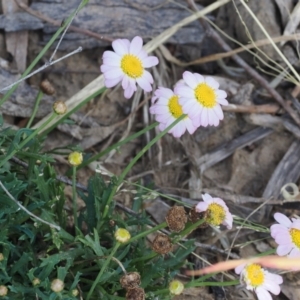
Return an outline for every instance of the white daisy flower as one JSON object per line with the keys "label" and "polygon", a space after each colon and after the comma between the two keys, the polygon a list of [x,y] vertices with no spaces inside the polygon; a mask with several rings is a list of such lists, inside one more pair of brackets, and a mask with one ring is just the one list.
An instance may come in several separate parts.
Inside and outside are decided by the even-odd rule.
{"label": "white daisy flower", "polygon": [[232,227],[233,221],[233,217],[224,201],[220,198],[214,198],[208,194],[207,193],[203,195],[202,194],[203,201],[199,202],[196,206],[195,209],[197,213],[205,212],[205,217],[204,215],[205,222],[213,226],[218,226],[222,224],[228,228],[229,229],[233,228]]}
{"label": "white daisy flower", "polygon": [[[179,102],[179,97],[170,89],[162,87],[159,87],[154,93],[152,100],[152,105],[150,108],[150,113],[155,115],[156,121],[160,123],[159,126],[159,130],[163,131],[165,129],[173,123],[177,119],[183,115],[182,107]],[[194,126],[192,120],[187,116],[168,131],[171,135],[172,133],[175,138],[179,138],[184,134],[186,130],[192,135],[198,127]]]}
{"label": "white daisy flower", "polygon": [[201,125],[205,127],[208,125],[218,126],[220,120],[222,120],[224,116],[220,105],[228,105],[228,101],[225,99],[227,95],[225,91],[219,89],[219,83],[211,77],[205,77],[199,74],[186,71],[183,74],[184,85],[182,84],[175,86],[175,92],[180,98],[180,103],[182,106],[184,114],[185,112],[193,120],[193,124],[197,127]]}
{"label": "white daisy flower", "polygon": [[240,279],[241,283],[245,283],[248,290],[254,291],[257,295],[258,300],[272,300],[272,295],[271,297],[270,292],[277,296],[280,292],[280,285],[283,281],[282,277],[279,275],[271,273],[265,270],[258,264],[253,263],[251,264],[244,264],[237,267],[235,269],[236,274],[240,274]]}
{"label": "white daisy flower", "polygon": [[281,213],[275,213],[274,216],[275,220],[280,224],[275,224],[271,226],[270,231],[271,229],[271,235],[275,240],[278,245],[277,249],[277,253],[279,256],[283,256],[287,255],[289,257],[300,257],[300,219],[292,218],[291,221],[288,217]]}
{"label": "white daisy flower", "polygon": [[106,88],[109,88],[114,86],[121,82],[124,90],[124,94],[125,98],[130,98],[137,89],[136,82],[144,91],[148,92],[152,91],[153,76],[147,71],[144,69],[154,66],[158,64],[158,58],[154,56],[149,56],[143,48],[143,41],[141,37],[135,36],[131,42],[126,39],[118,39],[112,42],[112,46],[115,52],[111,51],[105,51],[103,55],[103,63],[100,68],[104,75]]}

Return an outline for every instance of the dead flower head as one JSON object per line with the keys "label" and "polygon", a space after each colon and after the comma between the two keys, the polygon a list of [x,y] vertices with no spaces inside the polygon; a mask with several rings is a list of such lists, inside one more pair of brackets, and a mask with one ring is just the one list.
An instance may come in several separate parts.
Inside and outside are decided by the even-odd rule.
{"label": "dead flower head", "polygon": [[[199,221],[199,220],[204,218],[205,214],[206,213],[201,212],[197,212],[196,210],[196,206],[195,206],[191,208],[189,212],[189,220],[193,223],[195,223]],[[203,228],[208,227],[208,224],[205,222],[199,226],[199,228]]]}
{"label": "dead flower head", "polygon": [[126,296],[126,300],[144,300],[145,298],[145,294],[144,289],[137,287],[133,287],[135,288],[129,288],[127,291]]}
{"label": "dead flower head", "polygon": [[141,281],[140,274],[136,272],[130,272],[121,277],[120,282],[122,287],[126,289],[137,287],[140,285]]}
{"label": "dead flower head", "polygon": [[183,230],[187,221],[187,216],[184,207],[180,206],[173,206],[168,212],[166,217],[166,221],[170,230],[171,231],[175,232],[179,232]]}
{"label": "dead flower head", "polygon": [[154,239],[152,243],[152,250],[160,254],[166,254],[172,251],[173,250],[173,246],[170,238],[166,235],[159,233],[158,233],[156,237]]}

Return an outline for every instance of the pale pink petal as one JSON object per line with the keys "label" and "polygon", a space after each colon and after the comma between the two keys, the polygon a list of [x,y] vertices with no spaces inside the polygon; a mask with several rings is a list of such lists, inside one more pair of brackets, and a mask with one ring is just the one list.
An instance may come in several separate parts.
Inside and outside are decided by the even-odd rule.
{"label": "pale pink petal", "polygon": [[158,58],[154,56],[150,56],[148,57],[143,59],[142,61],[143,65],[145,68],[149,68],[154,66],[158,64],[159,62]]}
{"label": "pale pink petal", "polygon": [[104,64],[100,66],[100,69],[103,74],[104,72],[104,77],[106,72],[110,72],[113,71],[114,73],[114,70],[121,71],[122,73],[123,75],[123,73],[120,68],[120,67],[106,65]]}
{"label": "pale pink petal", "polygon": [[103,54],[103,59],[111,59],[120,61],[120,56],[115,53],[116,52],[110,51],[105,51]]}
{"label": "pale pink petal", "polygon": [[110,79],[105,79],[105,85],[108,89],[109,88],[116,86],[121,80],[122,82],[122,77],[118,77],[120,78]]}
{"label": "pale pink petal", "polygon": [[270,227],[271,235],[274,239],[277,235],[278,234],[284,234],[288,235],[289,233],[289,232],[288,228],[283,226],[284,225],[278,224],[274,224]]}
{"label": "pale pink petal", "polygon": [[293,247],[289,245],[279,245],[277,248],[276,253],[280,256],[284,256],[288,254],[292,249]]}
{"label": "pale pink petal", "polygon": [[196,88],[196,87],[198,83],[196,77],[191,72],[187,71],[186,70],[183,74],[183,78],[185,82],[189,87],[193,89]]}
{"label": "pale pink petal", "polygon": [[219,84],[214,78],[207,76],[209,77],[205,77],[205,82],[214,89],[218,89],[219,88]]}
{"label": "pale pink petal", "polygon": [[188,118],[183,120],[185,124],[187,131],[191,134],[192,134],[196,131],[197,127],[193,125],[192,121],[190,121],[192,120]]}
{"label": "pale pink petal", "polygon": [[199,202],[196,206],[195,208],[196,212],[203,212],[207,210],[209,204],[205,202]]}
{"label": "pale pink petal", "polygon": [[256,288],[255,292],[256,292],[258,299],[259,300],[272,300],[272,297],[268,291],[261,287],[257,287],[259,288]]}
{"label": "pale pink petal", "polygon": [[139,85],[143,90],[147,92],[151,92],[152,91],[152,87],[150,83],[149,82],[145,77],[140,77],[142,78],[137,78],[136,80]]}
{"label": "pale pink petal", "polygon": [[277,274],[269,273],[268,271],[266,278],[266,279],[271,281],[277,284],[282,284],[283,282],[283,280],[282,276],[281,276]]}
{"label": "pale pink petal", "polygon": [[196,77],[198,84],[201,83],[203,83],[205,80],[203,76],[197,73],[194,73],[195,78]]}
{"label": "pale pink petal", "polygon": [[241,273],[244,269],[246,265],[247,264],[243,264],[235,268],[235,273],[239,275],[240,273],[241,275]]}
{"label": "pale pink petal", "polygon": [[[176,94],[183,97],[184,98],[186,97],[190,98],[188,97],[194,98],[194,94],[193,89],[189,88],[191,87],[185,86],[181,85],[183,86],[179,86],[175,87],[174,91],[175,93]],[[196,102],[196,99],[195,100]]]}
{"label": "pale pink petal", "polygon": [[148,57],[148,53],[142,48],[138,55],[139,57],[142,61],[147,57]]}
{"label": "pale pink petal", "polygon": [[208,116],[208,110],[204,108],[203,109],[200,117],[201,121],[201,125],[205,127],[207,127],[209,121]]}
{"label": "pale pink petal", "polygon": [[217,102],[220,104],[225,106],[228,105],[228,101],[225,99],[221,98],[217,98]]}
{"label": "pale pink petal", "polygon": [[129,85],[127,89],[124,90],[124,97],[128,99],[132,97],[132,96],[135,91],[135,89],[131,86]]}
{"label": "pale pink petal", "polygon": [[280,224],[285,226],[289,228],[290,227],[292,223],[290,219],[288,217],[281,213],[275,213],[274,215],[274,219]]}
{"label": "pale pink petal", "polygon": [[118,55],[122,56],[126,54],[128,54],[129,50],[125,42],[121,39],[118,39],[112,42],[112,46],[114,50]]}
{"label": "pale pink petal", "polygon": [[216,94],[218,99],[221,99],[219,98],[223,99],[227,97],[227,93],[225,91],[221,90],[219,90],[215,91]]}
{"label": "pale pink petal", "polygon": [[293,248],[289,255],[288,256],[292,258],[295,258],[300,257],[300,250],[297,248]]}
{"label": "pale pink petal", "polygon": [[114,79],[124,75],[121,71],[120,69],[114,67],[114,69],[113,67],[110,71],[106,71],[104,75],[105,79]]}
{"label": "pale pink petal", "polygon": [[264,288],[269,291],[275,295],[278,295],[280,293],[280,289],[279,285],[275,282],[270,281],[266,280],[263,285]]}
{"label": "pale pink petal", "polygon": [[213,109],[219,120],[223,120],[224,116],[221,106],[218,104],[217,103]]}
{"label": "pale pink petal", "polygon": [[143,45],[143,41],[141,37],[137,36],[135,37],[134,37],[130,44],[129,51],[130,54],[133,54],[138,55],[141,50]]}
{"label": "pale pink petal", "polygon": [[213,201],[213,197],[207,193],[203,194],[202,193],[202,197],[203,201],[204,201],[208,203],[212,203]]}
{"label": "pale pink petal", "polygon": [[145,70],[143,73],[142,77],[146,79],[150,84],[153,84],[153,78],[151,74],[147,71]]}
{"label": "pale pink petal", "polygon": [[106,65],[111,66],[115,66],[119,67],[120,65],[120,59],[110,58],[103,58],[103,64]]}
{"label": "pale pink petal", "polygon": [[292,243],[291,238],[289,234],[290,233],[284,233],[286,234],[282,234],[276,235],[275,239],[276,243],[281,245],[284,244],[290,244]]}

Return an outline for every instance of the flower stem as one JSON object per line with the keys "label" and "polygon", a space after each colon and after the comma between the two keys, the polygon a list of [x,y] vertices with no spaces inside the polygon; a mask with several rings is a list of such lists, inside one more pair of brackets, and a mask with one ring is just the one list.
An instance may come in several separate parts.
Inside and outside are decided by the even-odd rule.
{"label": "flower stem", "polygon": [[115,186],[113,187],[111,192],[107,201],[106,208],[103,214],[103,218],[105,218],[108,212],[109,207],[112,200],[117,190],[117,189],[122,183],[124,179],[127,174],[131,169],[136,162],[161,138],[171,129],[186,117],[185,113],[184,115],[183,115],[177,119],[164,130],[161,132],[144,147],[130,162],[121,174]]}
{"label": "flower stem", "polygon": [[42,90],[39,90],[38,94],[37,95],[33,111],[31,116],[27,124],[26,128],[30,128],[38,110],[40,102],[44,94]]}
{"label": "flower stem", "polygon": [[38,128],[31,134],[20,143],[17,148],[16,148],[2,160],[0,162],[0,168],[9,160],[21,149],[29,142],[35,137],[36,137],[39,132],[43,130],[43,128],[53,120],[57,115],[54,112],[49,118],[42,126]]}
{"label": "flower stem", "polygon": [[83,167],[84,167],[94,161],[105,155],[111,151],[123,145],[140,136],[141,135],[157,126],[160,123],[156,122],[146,127],[140,131],[128,137],[127,138],[116,143],[106,149],[84,161],[78,168],[80,169]]}
{"label": "flower stem", "polygon": [[110,262],[113,256],[119,247],[120,247],[121,243],[119,242],[117,242],[107,259],[105,260],[103,265],[99,273],[90,290],[88,294],[86,299],[89,300],[96,286],[99,282],[100,281],[103,274],[106,268]]}
{"label": "flower stem", "polygon": [[76,166],[73,166],[72,168],[73,172],[72,177],[72,191],[73,209],[74,223],[75,233],[78,226],[77,211],[77,201],[76,184]]}

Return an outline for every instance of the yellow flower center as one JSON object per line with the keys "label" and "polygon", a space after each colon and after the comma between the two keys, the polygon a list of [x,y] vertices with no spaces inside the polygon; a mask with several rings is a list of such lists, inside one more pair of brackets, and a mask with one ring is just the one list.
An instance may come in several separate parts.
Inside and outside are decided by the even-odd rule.
{"label": "yellow flower center", "polygon": [[206,108],[212,108],[216,105],[217,101],[216,100],[216,96],[215,92],[210,86],[205,83],[202,83],[198,84],[194,91],[195,91],[195,96],[197,100],[200,104]]}
{"label": "yellow flower center", "polygon": [[299,229],[292,228],[289,232],[293,243],[299,248],[300,248],[300,231]]}
{"label": "yellow flower center", "polygon": [[178,118],[183,114],[182,108],[178,101],[179,97],[174,95],[169,100],[168,104],[169,110],[173,117],[177,119]]}
{"label": "yellow flower center", "polygon": [[142,63],[142,61],[136,56],[131,54],[127,54],[125,55],[124,55],[121,61],[121,68],[124,73],[130,77],[134,79],[142,76],[144,69]]}
{"label": "yellow flower center", "polygon": [[226,215],[226,213],[223,207],[220,205],[216,203],[213,203],[209,205],[206,214],[207,212],[206,221],[210,224],[216,226],[220,225],[224,220]]}
{"label": "yellow flower center", "polygon": [[256,264],[251,264],[245,267],[246,275],[245,273],[245,278],[248,284],[254,287],[257,287],[263,284],[265,279],[265,276],[263,270],[260,265]]}

